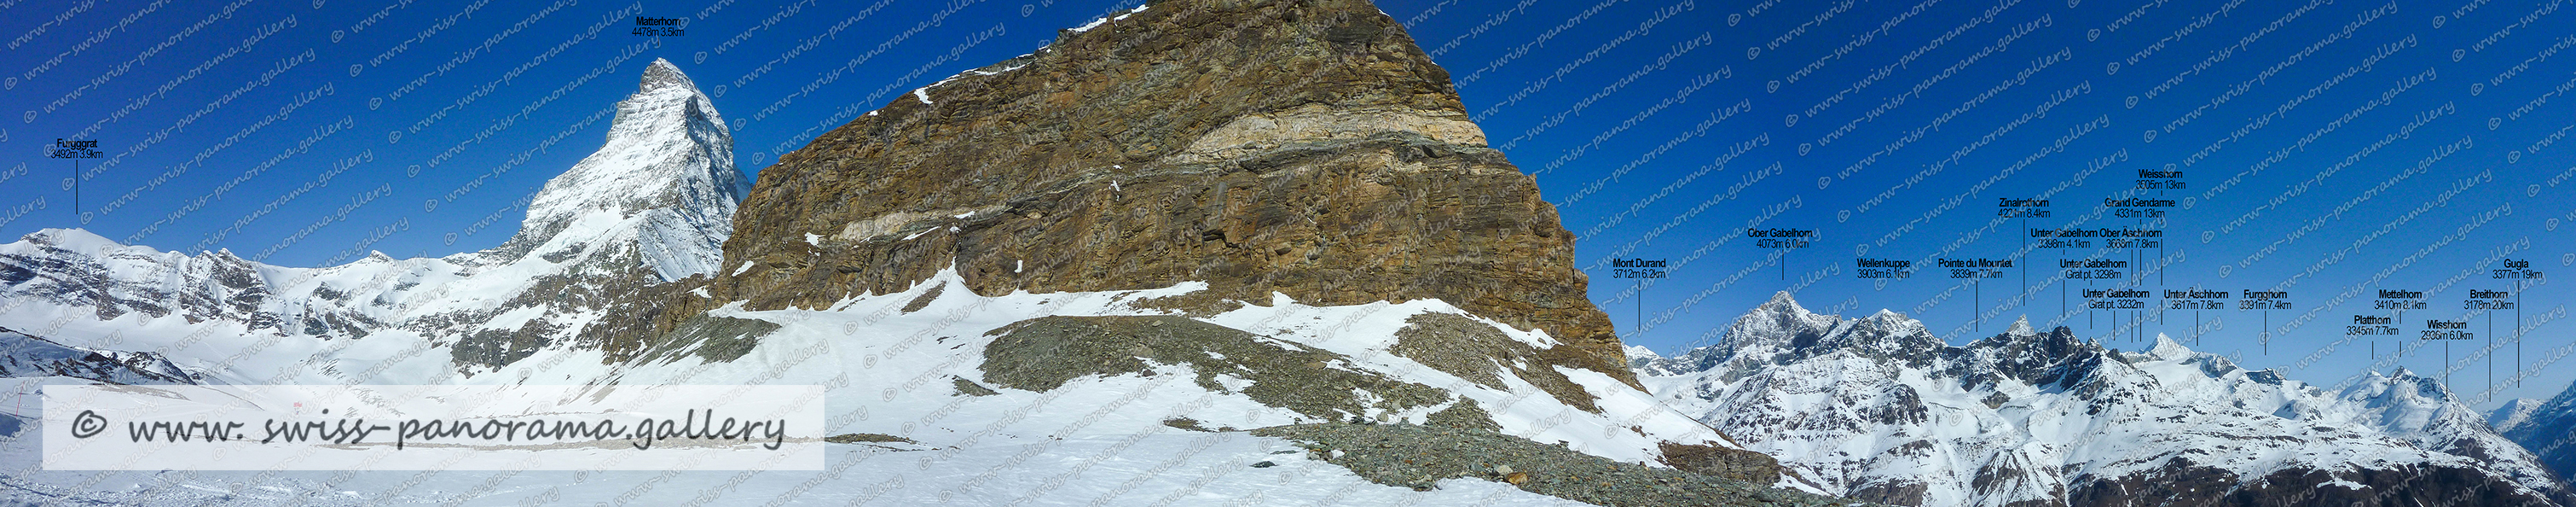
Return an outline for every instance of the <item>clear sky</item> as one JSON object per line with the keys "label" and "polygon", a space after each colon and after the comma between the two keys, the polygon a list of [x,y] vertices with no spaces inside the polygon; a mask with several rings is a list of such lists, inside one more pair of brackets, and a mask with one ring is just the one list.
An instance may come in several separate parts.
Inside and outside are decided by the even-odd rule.
{"label": "clear sky", "polygon": [[[1452,76],[1472,116],[1559,208],[1599,300],[1628,341],[1668,354],[1709,342],[1727,322],[1777,291],[1791,290],[1808,308],[1857,316],[1886,308],[1918,319],[1953,344],[1996,333],[2020,316],[2135,350],[2158,334],[2329,387],[2368,369],[2449,373],[2450,385],[2484,409],[2511,397],[2550,397],[2576,378],[2558,359],[2576,347],[2565,313],[2569,291],[2542,284],[2575,268],[2575,158],[2564,138],[2576,124],[2575,13],[2533,2],[1898,0],[1819,2],[1611,0],[1381,1]],[[343,263],[374,250],[405,258],[484,249],[509,237],[522,214],[514,205],[599,144],[612,110],[652,58],[672,59],[695,79],[733,127],[741,169],[751,174],[820,133],[944,76],[1034,50],[1067,28],[1140,2],[951,0],[943,2],[438,2],[343,0],[0,2],[0,154],[0,231],[7,238],[48,227],[82,227],[119,241],[178,251],[221,250],[279,265]],[[2137,309],[2092,310],[2086,290],[2147,290]],[[1611,259],[1664,260],[1667,279],[1618,279]],[[2517,291],[2516,312],[2467,310],[2476,291]],[[2381,289],[2419,291],[2422,308],[2403,315],[2377,308]],[[2464,321],[2469,340],[2422,341],[2425,320]],[[49,159],[56,141],[97,140],[98,159]],[[636,16],[682,18],[680,35],[636,35]],[[2029,231],[2091,231],[2080,246],[2048,248]],[[2283,310],[2239,310],[2247,291],[2282,291]],[[1863,261],[1912,264],[1907,278],[1864,278]],[[2159,234],[2157,247],[2117,247],[2102,234]],[[2167,300],[2167,291],[2226,291],[2222,298]],[[2496,278],[2517,260],[2544,279]],[[2005,211],[2046,210],[2047,217],[2003,218]],[[2062,269],[2091,258],[2125,265]],[[2355,327],[2356,315],[2393,321]]]}

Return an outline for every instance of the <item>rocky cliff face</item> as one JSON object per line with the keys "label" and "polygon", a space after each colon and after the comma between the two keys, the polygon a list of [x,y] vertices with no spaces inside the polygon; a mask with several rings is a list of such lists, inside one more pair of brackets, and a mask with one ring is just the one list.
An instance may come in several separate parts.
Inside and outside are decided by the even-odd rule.
{"label": "rocky cliff face", "polygon": [[1642,362],[1641,379],[1661,398],[1839,495],[1911,506],[2376,505],[2551,505],[2569,499],[2564,483],[2545,472],[2533,455],[2501,437],[2436,382],[2401,370],[2331,392],[2264,370],[2247,370],[2218,355],[2196,352],[2160,336],[2152,350],[2128,353],[2076,338],[2066,327],[2042,332],[2020,321],[2001,334],[1959,346],[1944,344],[1911,318],[1885,311],[1856,319],[1811,313],[1783,293],[1738,319],[1716,345]]}
{"label": "rocky cliff face", "polygon": [[706,296],[675,290],[657,324],[667,333],[709,308],[744,299],[749,309],[824,308],[853,295],[896,293],[953,265],[976,294],[1140,289],[1203,280],[1211,289],[1162,304],[1201,314],[1271,301],[1273,291],[1307,304],[1333,305],[1435,298],[1523,329],[1543,330],[1567,345],[1537,352],[1545,363],[1588,369],[1634,383],[1607,317],[1584,297],[1586,277],[1573,267],[1572,239],[1530,177],[1522,174],[1469,122],[1445,72],[1427,58],[1397,23],[1362,0],[1275,1],[1173,0],[1064,34],[1035,53],[935,82],[820,137],[761,173],[724,248],[725,267],[703,286]]}

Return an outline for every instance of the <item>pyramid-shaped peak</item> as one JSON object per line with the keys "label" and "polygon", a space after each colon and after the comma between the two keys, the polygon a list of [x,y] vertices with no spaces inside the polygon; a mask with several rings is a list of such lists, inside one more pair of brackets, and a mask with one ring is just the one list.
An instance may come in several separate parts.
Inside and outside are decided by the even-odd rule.
{"label": "pyramid-shaped peak", "polygon": [[641,94],[664,89],[684,89],[691,92],[698,91],[693,82],[674,64],[665,59],[656,58],[643,73],[636,93]]}
{"label": "pyramid-shaped peak", "polygon": [[652,265],[666,281],[711,271],[720,258],[720,244],[730,233],[737,201],[748,192],[749,181],[734,169],[731,135],[707,95],[701,94],[675,64],[658,58],[642,74],[638,92],[621,100],[602,147],[550,181],[531,199],[520,232],[501,248],[504,258],[525,254],[587,219],[592,225],[579,229],[583,238],[632,233],[647,264]]}
{"label": "pyramid-shaped peak", "polygon": [[2159,359],[2164,360],[2177,360],[2185,358],[2193,353],[2190,349],[2162,333],[2157,333],[2155,344],[2149,353]]}
{"label": "pyramid-shaped peak", "polygon": [[2027,315],[2023,315],[2013,322],[2006,332],[2013,335],[2033,335],[2037,333],[2030,323]]}
{"label": "pyramid-shaped peak", "polygon": [[1788,292],[1777,292],[1767,301],[1738,318],[1728,329],[1717,346],[1726,350],[1738,350],[1746,347],[1769,346],[1798,347],[1813,345],[1815,340],[1830,331],[1842,321],[1839,317],[1816,314],[1800,306]]}

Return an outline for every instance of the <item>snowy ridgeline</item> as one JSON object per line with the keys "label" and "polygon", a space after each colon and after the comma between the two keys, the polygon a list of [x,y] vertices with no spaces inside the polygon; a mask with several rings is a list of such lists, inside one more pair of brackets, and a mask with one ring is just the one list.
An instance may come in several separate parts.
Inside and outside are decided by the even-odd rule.
{"label": "snowy ridgeline", "polygon": [[2075,338],[2065,328],[2043,333],[2017,321],[2009,331],[1959,347],[1948,346],[1925,331],[1921,323],[1887,311],[1853,320],[1809,312],[1783,293],[1734,322],[1718,344],[1667,358],[1638,354],[1641,378],[1659,397],[1825,485],[1827,491],[1863,499],[1937,506],[2001,506],[2026,501],[2091,505],[2125,487],[2193,488],[2213,471],[2223,474],[2212,492],[2252,489],[2240,483],[2284,472],[2325,471],[2324,487],[2389,491],[2391,484],[2361,482],[2441,468],[2466,469],[2500,489],[2540,497],[2562,494],[2564,487],[2526,451],[2490,429],[2482,415],[2459,402],[2436,381],[2404,371],[2372,373],[2339,392],[2288,379],[2270,370],[2244,370],[2221,356],[2193,351],[2161,335],[2148,352],[2121,352]]}

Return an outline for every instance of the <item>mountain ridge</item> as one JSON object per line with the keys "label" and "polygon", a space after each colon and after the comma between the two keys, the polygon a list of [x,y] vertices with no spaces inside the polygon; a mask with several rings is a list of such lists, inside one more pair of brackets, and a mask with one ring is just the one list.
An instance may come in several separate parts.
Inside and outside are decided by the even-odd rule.
{"label": "mountain ridge", "polygon": [[1651,392],[1826,486],[1827,492],[1900,505],[2124,505],[2160,501],[2230,505],[2405,505],[2399,501],[2468,494],[2488,505],[2548,505],[2568,499],[2564,482],[2550,476],[2531,454],[2487,429],[2480,415],[2419,375],[2374,375],[2333,393],[2268,371],[2246,370],[2215,354],[2195,352],[2164,336],[2148,351],[2127,353],[2078,339],[2064,326],[2043,333],[2020,323],[2005,332],[1956,347],[1943,344],[1901,315],[1884,311],[1856,320],[1810,313],[1783,294],[1741,316],[1718,343],[1640,365]]}
{"label": "mountain ridge", "polygon": [[2517,399],[2487,415],[2486,420],[2499,432],[2538,456],[2539,461],[2557,473],[2562,480],[2576,481],[2576,446],[2569,445],[2572,435],[2576,435],[2576,385],[2571,385],[2568,389],[2546,400]]}

